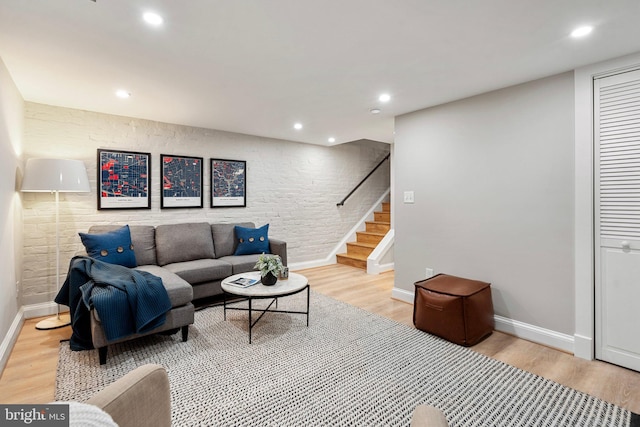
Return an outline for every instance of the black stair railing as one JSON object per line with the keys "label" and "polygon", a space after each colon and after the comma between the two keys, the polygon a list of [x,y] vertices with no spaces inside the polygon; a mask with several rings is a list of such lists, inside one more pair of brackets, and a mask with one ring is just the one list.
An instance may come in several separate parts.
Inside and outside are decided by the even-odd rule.
{"label": "black stair railing", "polygon": [[337,206],[343,206],[347,199],[366,181],[382,164],[390,158],[390,153],[389,153],[374,167],[372,171],[357,184],[347,195],[347,196],[338,203],[337,202]]}

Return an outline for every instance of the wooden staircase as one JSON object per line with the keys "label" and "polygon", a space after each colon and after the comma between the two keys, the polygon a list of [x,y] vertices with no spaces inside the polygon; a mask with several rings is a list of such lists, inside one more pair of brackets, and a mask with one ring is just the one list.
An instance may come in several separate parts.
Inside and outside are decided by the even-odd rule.
{"label": "wooden staircase", "polygon": [[382,211],[378,211],[374,212],[374,221],[366,221],[366,230],[362,232],[356,232],[357,238],[356,242],[351,242],[347,243],[347,252],[342,254],[337,254],[337,263],[359,268],[367,270],[367,258],[390,229],[390,203],[384,202],[382,205]]}

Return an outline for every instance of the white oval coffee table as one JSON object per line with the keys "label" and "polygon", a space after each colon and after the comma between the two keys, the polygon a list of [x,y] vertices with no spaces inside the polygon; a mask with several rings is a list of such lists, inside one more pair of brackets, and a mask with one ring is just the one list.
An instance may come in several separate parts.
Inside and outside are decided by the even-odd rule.
{"label": "white oval coffee table", "polygon": [[[224,279],[221,283],[221,287],[224,292],[224,320],[226,320],[226,310],[233,310],[248,311],[249,337],[249,343],[252,343],[252,329],[266,312],[270,312],[296,314],[306,314],[307,327],[309,323],[309,300],[310,294],[308,281],[306,277],[300,274],[291,272],[287,280],[278,280],[275,285],[269,286],[263,285],[260,281],[260,272],[252,271],[253,272],[242,273],[230,276]],[[306,311],[297,311],[277,310],[277,299],[298,293],[305,290],[307,291]],[[248,301],[248,308],[240,307],[229,307],[227,301],[227,294],[242,297],[243,301],[235,301],[231,303]],[[252,301],[255,299],[273,299],[266,309],[257,309],[252,307]],[[232,282],[239,279],[257,280],[257,283],[247,287],[236,286]],[[261,312],[260,316],[254,321],[252,319],[252,311],[257,311]],[[270,309],[275,302],[275,309]]]}

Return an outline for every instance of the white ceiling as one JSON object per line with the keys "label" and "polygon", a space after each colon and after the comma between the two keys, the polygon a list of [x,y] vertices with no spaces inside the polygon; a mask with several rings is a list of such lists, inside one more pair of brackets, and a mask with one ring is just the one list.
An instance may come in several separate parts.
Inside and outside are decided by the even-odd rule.
{"label": "white ceiling", "polygon": [[[361,139],[393,142],[393,116],[561,72],[592,63],[640,51],[640,1],[632,0],[187,0],[0,0],[0,55],[25,100],[80,109],[324,145],[331,135],[340,143]],[[160,28],[151,28],[140,17],[148,9],[163,15],[165,22]],[[568,35],[574,27],[587,23],[595,26],[593,34],[575,41]],[[392,95],[392,100],[383,106],[376,99],[383,91]],[[113,95],[120,87],[132,93],[126,101]],[[304,123],[302,131],[293,130],[294,121]],[[368,111],[376,106],[383,110],[375,116]]]}

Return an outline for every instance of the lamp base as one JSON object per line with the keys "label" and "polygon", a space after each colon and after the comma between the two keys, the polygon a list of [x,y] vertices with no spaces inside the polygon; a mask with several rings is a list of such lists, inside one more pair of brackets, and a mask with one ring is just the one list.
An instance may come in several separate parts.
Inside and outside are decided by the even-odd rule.
{"label": "lamp base", "polygon": [[70,317],[70,313],[63,313],[46,319],[45,319],[37,323],[35,328],[38,330],[48,330],[60,328],[67,326],[71,324]]}

